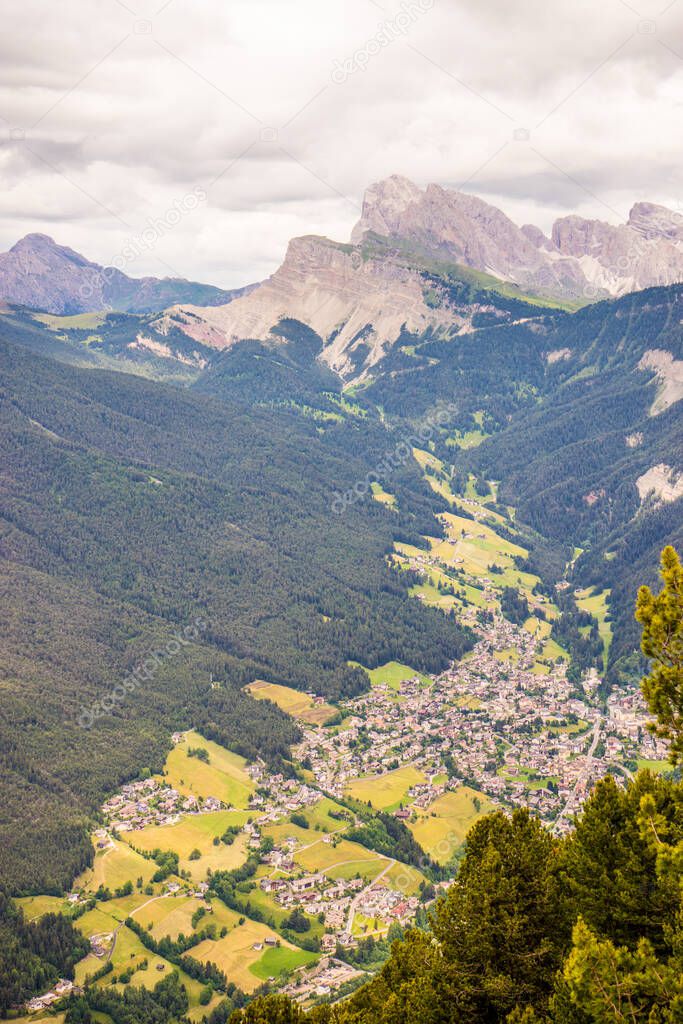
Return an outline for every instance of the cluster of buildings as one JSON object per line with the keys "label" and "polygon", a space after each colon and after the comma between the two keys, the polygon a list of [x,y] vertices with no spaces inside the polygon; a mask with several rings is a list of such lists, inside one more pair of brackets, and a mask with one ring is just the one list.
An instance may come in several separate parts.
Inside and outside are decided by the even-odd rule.
{"label": "cluster of buildings", "polygon": [[282,818],[284,814],[299,812],[317,802],[321,795],[318,790],[295,779],[285,778],[280,772],[270,776],[264,763],[259,761],[248,766],[246,770],[261,791],[253,794],[250,799],[250,807],[259,812],[259,824],[274,823]]}
{"label": "cluster of buildings", "polygon": [[341,987],[364,974],[360,970],[332,957],[323,957],[315,967],[298,972],[291,981],[281,990],[286,994],[298,1002],[303,1003],[329,996]]}
{"label": "cluster of buildings", "polygon": [[217,798],[210,796],[204,799],[189,795],[183,795],[169,785],[154,778],[143,779],[123,786],[120,792],[111,797],[102,807],[102,813],[108,827],[120,833],[139,830],[152,825],[169,825],[177,823],[183,814],[194,814],[214,812],[223,808],[223,803]]}
{"label": "cluster of buildings", "polygon": [[[322,872],[284,877],[279,874],[261,879],[259,884],[262,891],[270,895],[283,908],[300,907],[312,916],[324,915],[325,927],[331,929],[334,936],[332,948],[336,947],[337,938],[341,941],[346,934],[350,900],[363,889],[366,884],[362,878],[341,879],[331,880]],[[293,861],[291,870],[295,871]]]}
{"label": "cluster of buildings", "polygon": [[61,999],[70,995],[75,992],[75,987],[73,982],[67,979],[60,979],[54,987],[48,992],[33,998],[26,1003],[25,1009],[31,1013],[47,1009]]}
{"label": "cluster of buildings", "polygon": [[471,653],[426,685],[418,678],[406,680],[397,691],[383,684],[345,705],[349,715],[342,730],[307,730],[295,756],[310,765],[322,789],[339,797],[356,778],[381,774],[398,765],[410,764],[423,771],[428,781],[414,786],[397,815],[409,821],[414,809],[426,809],[446,789],[453,789],[464,782],[504,805],[527,805],[549,823],[561,816],[565,828],[571,820],[562,813],[568,804],[576,809],[595,781],[611,771],[628,778],[627,761],[666,757],[666,746],[647,731],[648,718],[637,690],[616,690],[609,699],[606,713],[598,696],[594,672],[579,689],[568,680],[565,661],[545,662],[545,675],[537,671],[545,640],[497,616],[479,631],[480,639]]}

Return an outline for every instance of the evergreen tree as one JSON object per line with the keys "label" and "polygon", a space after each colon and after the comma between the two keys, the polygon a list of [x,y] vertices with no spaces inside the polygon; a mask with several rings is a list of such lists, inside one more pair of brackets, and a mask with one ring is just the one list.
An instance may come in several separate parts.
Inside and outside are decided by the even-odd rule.
{"label": "evergreen tree", "polygon": [[544,1009],[552,992],[554,974],[570,941],[570,923],[563,907],[557,875],[558,844],[528,811],[517,809],[510,820],[501,812],[483,818],[469,831],[466,854],[457,879],[437,909],[433,930],[442,947],[443,967],[437,979],[437,988],[453,1007],[451,1020],[472,1023],[502,1020],[519,1004]]}
{"label": "evergreen tree", "polygon": [[664,584],[662,591],[655,596],[646,585],[639,589],[635,619],[643,626],[641,646],[644,654],[653,661],[651,672],[642,682],[642,690],[650,710],[657,720],[652,729],[657,735],[671,740],[671,758],[674,764],[683,759],[683,568],[675,548],[667,546],[661,555],[661,573]]}

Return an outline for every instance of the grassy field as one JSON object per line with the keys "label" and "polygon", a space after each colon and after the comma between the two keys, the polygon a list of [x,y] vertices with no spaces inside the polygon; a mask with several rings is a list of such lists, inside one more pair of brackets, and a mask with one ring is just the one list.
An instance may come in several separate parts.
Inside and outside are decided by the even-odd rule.
{"label": "grassy field", "polygon": [[519,654],[515,647],[509,647],[507,648],[494,651],[493,657],[500,662],[506,662],[517,663],[519,660]]}
{"label": "grassy field", "polygon": [[267,699],[271,701],[292,717],[311,725],[323,725],[337,714],[337,709],[326,703],[315,703],[314,698],[307,694],[289,687],[257,680],[243,688],[256,699]]}
{"label": "grassy field", "polygon": [[[137,848],[147,851],[158,849],[173,851],[179,855],[179,868],[189,872],[194,881],[202,881],[206,876],[208,870],[230,870],[242,864],[246,859],[246,836],[237,836],[232,845],[220,844],[214,846],[213,839],[222,835],[228,826],[244,824],[249,816],[248,811],[220,811],[214,813],[186,816],[177,824],[165,826],[153,826],[127,835],[130,840]],[[197,860],[190,860],[190,854],[196,849],[200,850],[202,856]]]}
{"label": "grassy field", "polygon": [[[109,985],[118,972],[130,967],[137,968],[146,960],[148,964],[147,969],[136,970],[131,983],[146,988],[151,988],[163,977],[174,969],[174,965],[146,949],[136,935],[114,917],[99,907],[87,913],[77,920],[76,927],[87,937],[104,933],[116,933],[116,939],[111,959],[114,969],[114,975],[108,975],[98,984]],[[76,965],[75,979],[77,984],[82,984],[86,977],[95,973],[103,964],[103,959],[90,955]],[[188,992],[191,1007],[197,1007],[199,1003],[199,995],[203,986],[181,970],[180,977]],[[116,989],[123,992],[124,986],[116,983]],[[163,970],[156,969],[163,964]]]}
{"label": "grassy field", "polygon": [[94,329],[102,325],[105,321],[107,316],[107,312],[95,312],[91,313],[84,313],[66,316],[61,316],[50,314],[33,314],[35,320],[39,321],[54,329],[74,329],[87,330]]}
{"label": "grassy field", "polygon": [[[149,930],[151,935],[156,939],[160,939],[166,936],[176,939],[179,934],[190,935],[195,930],[192,925],[192,916],[204,903],[200,900],[190,896],[164,896],[145,903],[131,915],[138,923]],[[200,928],[213,920],[213,914],[206,914],[199,923]]]}
{"label": "grassy field", "polygon": [[258,960],[250,966],[250,970],[260,981],[267,981],[270,977],[277,978],[282,974],[287,974],[299,967],[309,965],[317,961],[319,955],[303,950],[295,949],[282,945],[274,948],[268,948]]}
{"label": "grassy field", "polygon": [[246,918],[242,925],[237,924],[225,937],[214,940],[206,940],[192,948],[192,956],[199,960],[213,962],[226,973],[227,977],[246,992],[252,992],[261,982],[261,978],[250,969],[263,958],[264,949],[257,950],[252,947],[256,944],[263,945],[266,938],[280,941],[284,948],[299,952],[296,948],[285,942],[269,927]]}
{"label": "grassy field", "polygon": [[641,758],[637,760],[637,764],[638,770],[645,769],[657,774],[667,774],[673,770],[671,762],[667,760],[657,760]]}
{"label": "grassy field", "polygon": [[412,895],[418,892],[420,883],[426,880],[425,877],[417,868],[397,862],[389,870],[380,880],[378,885],[397,890],[408,895]]}
{"label": "grassy field", "polygon": [[[255,786],[245,770],[246,763],[245,759],[206,739],[196,732],[188,732],[181,743],[177,744],[167,757],[164,780],[183,794],[205,797],[212,796],[237,808],[247,809],[249,796],[253,793]],[[210,754],[208,764],[195,757],[188,757],[188,748],[203,748]]]}
{"label": "grassy field", "polygon": [[483,705],[480,699],[473,695],[466,694],[456,699],[455,703],[457,707],[469,710],[477,710]]}
{"label": "grassy field", "polygon": [[[412,448],[413,456],[422,469],[426,480],[435,492],[452,504],[456,501],[456,497],[452,492],[444,466],[443,462],[429,452],[416,448]],[[438,475],[431,474],[423,471],[428,467]]]}
{"label": "grassy field", "polygon": [[354,780],[346,788],[346,794],[365,803],[370,802],[375,809],[382,810],[395,810],[406,800],[408,792],[414,785],[427,781],[424,773],[409,765],[398,768],[383,775]]}
{"label": "grassy field", "polygon": [[316,803],[300,811],[308,822],[311,829],[315,830],[318,825],[323,832],[337,832],[343,824],[343,822],[330,816],[330,812],[350,814],[343,806],[326,797],[324,797]]}
{"label": "grassy field", "polygon": [[395,661],[391,661],[374,669],[364,669],[369,674],[371,686],[386,685],[391,689],[398,691],[402,682],[418,677],[425,686],[432,684],[430,677],[416,670],[409,666]]}
{"label": "grassy field", "polygon": [[74,882],[74,889],[82,889],[94,893],[101,885],[113,892],[129,881],[135,882],[141,876],[144,884],[148,882],[156,870],[156,865],[135,852],[125,842],[114,840],[114,846],[103,851],[96,850],[93,866],[85,870]]}
{"label": "grassy field", "polygon": [[612,638],[612,630],[611,623],[605,620],[609,611],[608,602],[610,591],[604,590],[596,593],[593,587],[576,592],[576,602],[579,608],[587,612],[597,620],[599,634],[603,641],[603,669],[606,670]]}
{"label": "grassy field", "polygon": [[15,897],[14,901],[23,911],[27,921],[35,920],[43,916],[48,913],[57,913],[64,912],[69,906],[68,902],[61,897],[43,895],[20,897]]}
{"label": "grassy field", "polygon": [[348,877],[352,877],[358,872],[369,879],[374,878],[388,863],[386,859],[358,844],[342,838],[336,846],[321,841],[295,852],[294,861],[309,872],[322,871],[330,877],[341,877],[330,873],[339,867],[345,867],[352,863],[356,866]]}
{"label": "grassy field", "polygon": [[467,450],[477,447],[490,435],[484,431],[480,427],[466,432],[456,431],[451,437],[447,438],[445,443],[449,447],[454,447]]}
{"label": "grassy field", "polygon": [[374,880],[387,866],[387,862],[376,855],[365,851],[365,859],[346,861],[325,870],[325,874],[332,880],[347,880],[360,876],[369,882]]}
{"label": "grassy field", "polygon": [[371,485],[372,494],[375,500],[393,510],[397,510],[397,501],[395,495],[392,494],[383,489],[381,485],[377,482],[372,482]]}
{"label": "grassy field", "polygon": [[533,791],[546,788],[549,782],[558,782],[558,776],[553,776],[534,778],[535,774],[533,770],[525,767],[518,766],[513,770],[500,769],[498,774],[510,782],[517,782],[523,784],[529,791]]}
{"label": "grassy field", "polygon": [[538,638],[547,639],[550,635],[552,626],[550,622],[540,619],[535,616],[530,616],[524,623],[524,629],[533,636]]}
{"label": "grassy field", "polygon": [[438,589],[434,582],[435,574],[429,574],[429,578],[426,582],[417,584],[410,589],[410,595],[422,599],[425,604],[447,611],[459,604],[458,600],[451,595],[441,593]]}
{"label": "grassy field", "polygon": [[561,659],[569,662],[570,656],[566,650],[552,638],[548,638],[545,642],[541,650],[540,657],[545,660],[556,661]]}
{"label": "grassy field", "polygon": [[[447,863],[464,840],[470,828],[478,818],[494,809],[493,803],[484,795],[466,786],[462,786],[439,797],[424,811],[419,812],[418,821],[408,824],[415,838],[430,855],[440,863]],[[478,808],[474,800],[479,802]]]}

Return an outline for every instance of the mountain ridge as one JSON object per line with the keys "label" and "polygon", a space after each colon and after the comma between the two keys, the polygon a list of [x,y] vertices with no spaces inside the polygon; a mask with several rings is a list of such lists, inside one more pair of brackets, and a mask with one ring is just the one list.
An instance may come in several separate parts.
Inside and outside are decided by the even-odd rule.
{"label": "mountain ridge", "polygon": [[114,267],[105,267],[88,259],[68,246],[60,245],[50,235],[36,232],[25,235],[6,252],[0,254],[0,301],[27,307],[56,315],[67,315],[108,310],[139,313],[157,312],[177,302],[196,301],[208,306],[230,302],[235,296],[243,294],[245,289],[227,290],[179,278],[132,278]]}
{"label": "mountain ridge", "polygon": [[346,380],[364,380],[403,334],[429,331],[452,338],[470,331],[476,314],[489,311],[487,300],[480,294],[478,309],[467,298],[447,296],[436,278],[465,277],[482,292],[510,294],[528,303],[574,309],[598,300],[683,281],[683,219],[675,212],[653,203],[639,202],[633,206],[627,222],[617,226],[572,215],[556,220],[550,238],[534,225],[517,226],[504,212],[475,196],[431,184],[423,189],[408,179],[396,174],[367,188],[359,221],[352,230],[350,243],[335,242],[317,235],[291,239],[284,261],[271,277],[227,306],[178,305],[161,317],[200,343],[222,350],[244,340],[272,341],[279,322],[296,319],[321,337],[320,359]]}

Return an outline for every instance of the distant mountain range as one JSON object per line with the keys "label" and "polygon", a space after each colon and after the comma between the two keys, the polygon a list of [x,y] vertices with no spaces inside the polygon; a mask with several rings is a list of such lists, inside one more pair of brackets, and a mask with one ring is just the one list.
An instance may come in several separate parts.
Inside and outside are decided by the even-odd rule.
{"label": "distant mountain range", "polygon": [[433,184],[423,188],[396,174],[366,189],[361,215],[348,244],[312,235],[291,240],[282,266],[263,283],[231,291],[179,279],[131,278],[115,268],[104,268],[42,234],[29,234],[0,258],[0,301],[59,315],[106,311],[162,315],[146,325],[159,355],[158,337],[185,336],[202,350],[227,348],[242,340],[273,340],[282,321],[297,320],[313,330],[322,342],[321,360],[346,380],[364,379],[405,331],[418,334],[429,331],[442,336],[469,333],[482,316],[498,315],[490,296],[495,293],[537,304],[575,309],[591,302],[651,287],[683,282],[683,216],[662,206],[641,202],[634,205],[626,223],[616,226],[571,215],[556,220],[549,238],[534,225],[517,226],[500,210],[477,197]]}
{"label": "distant mountain range", "polygon": [[535,225],[516,226],[504,213],[479,198],[432,184],[423,190],[406,178],[393,176],[370,187],[365,194],[361,219],[354,229],[351,241],[359,243],[371,232],[417,245],[432,255],[458,262],[512,283],[525,290],[549,296],[588,301],[608,295],[617,296],[647,287],[683,281],[683,216],[662,206],[644,202],[634,204],[626,224],[617,226],[572,215],[557,219],[548,238]]}
{"label": "distant mountain range", "polygon": [[0,254],[0,300],[57,315],[69,315],[107,310],[140,313],[156,312],[176,303],[187,302],[210,306],[228,303],[249,289],[227,290],[182,279],[149,277],[133,279],[114,267],[104,267],[87,259],[70,248],[58,244],[46,234],[32,233],[19,240],[8,252]]}
{"label": "distant mountain range", "polygon": [[[360,218],[347,245],[312,235],[291,240],[284,262],[272,277],[228,306],[217,304],[210,309],[188,304],[172,311],[172,323],[200,344],[223,349],[245,339],[268,340],[280,321],[299,320],[322,339],[321,359],[345,379],[364,379],[405,330],[417,334],[429,330],[439,335],[467,334],[482,315],[497,315],[489,296],[496,293],[547,306],[555,304],[572,310],[601,298],[615,297],[644,288],[683,282],[683,217],[661,206],[640,202],[632,208],[627,224],[617,226],[569,215],[556,221],[549,239],[534,225],[516,226],[503,212],[476,197],[431,184],[423,190],[405,178],[393,176],[367,189]],[[456,293],[447,285],[458,282]]]}

